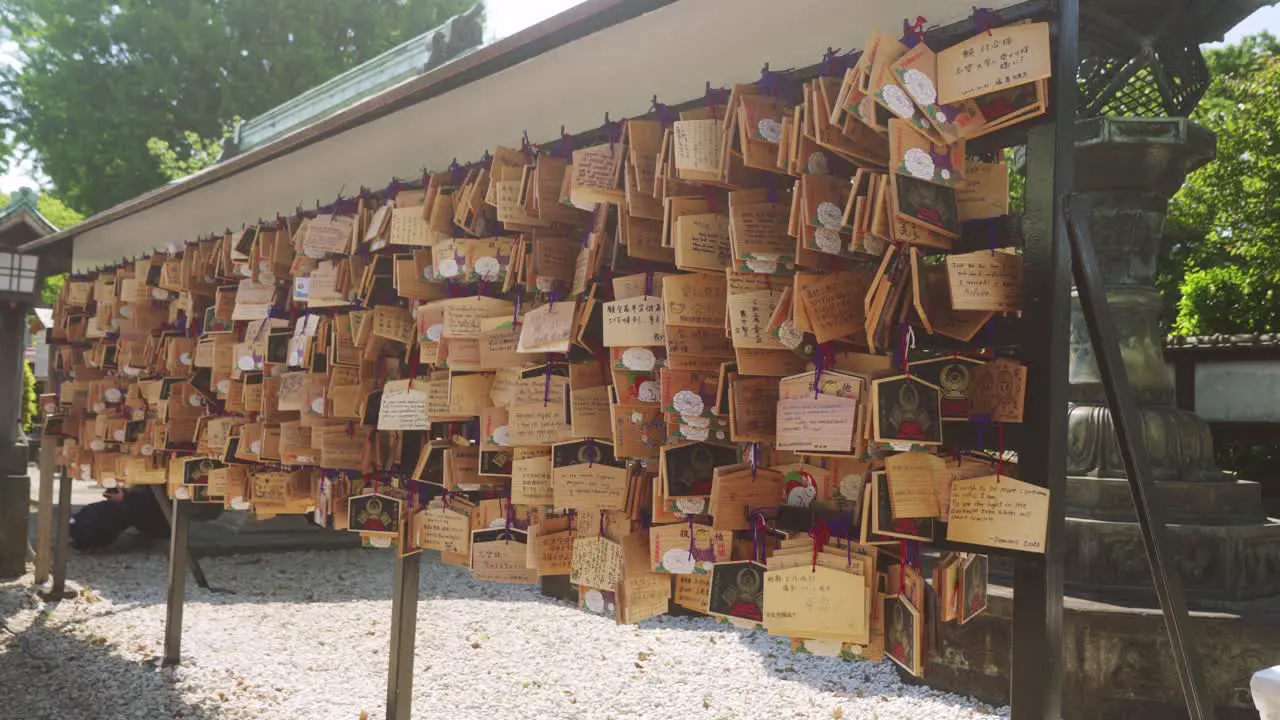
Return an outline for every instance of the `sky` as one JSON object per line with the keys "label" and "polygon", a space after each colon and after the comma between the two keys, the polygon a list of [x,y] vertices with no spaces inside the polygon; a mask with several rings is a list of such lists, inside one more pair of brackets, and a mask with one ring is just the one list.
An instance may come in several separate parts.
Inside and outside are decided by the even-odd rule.
{"label": "sky", "polygon": [[[583,0],[487,0],[487,15],[489,19],[488,40],[505,37],[583,2]],[[1226,34],[1225,42],[1233,43],[1248,35],[1266,31],[1280,36],[1280,6],[1270,6],[1258,10]],[[19,164],[0,176],[0,192],[10,193],[22,186],[39,188],[48,185],[47,179],[40,176],[28,160]],[[12,47],[5,47],[6,43],[0,43],[0,62],[12,62]]]}

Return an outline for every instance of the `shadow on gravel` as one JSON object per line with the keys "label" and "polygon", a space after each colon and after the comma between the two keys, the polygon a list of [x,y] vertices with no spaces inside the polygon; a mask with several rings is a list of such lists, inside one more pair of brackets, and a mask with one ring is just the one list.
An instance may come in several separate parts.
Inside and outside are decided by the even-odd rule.
{"label": "shadow on gravel", "polygon": [[[357,601],[391,601],[395,557],[385,550],[357,549],[232,555],[200,558],[199,562],[213,591],[200,588],[189,573],[186,584],[186,603],[221,605],[241,604],[342,603]],[[166,543],[131,543],[123,538],[109,550],[86,554],[72,551],[68,564],[68,583],[87,588],[116,605],[162,605],[166,603],[168,548]],[[420,600],[435,598],[514,601],[507,585],[471,581],[467,569],[441,565],[437,552],[424,553],[420,586]],[[546,600],[532,587],[527,596],[530,602]]]}
{"label": "shadow on gravel", "polygon": [[[25,656],[20,647],[0,630],[0,701],[10,686],[27,688],[17,707],[28,713],[5,711],[0,717],[120,718],[147,717],[214,718],[204,707],[183,706],[163,672],[145,663],[132,663],[118,656],[113,649],[59,634],[81,624],[81,618],[63,620],[56,629],[32,629],[30,647],[39,656],[54,655],[54,659],[41,661]],[[390,604],[395,556],[379,549],[226,556],[201,560],[211,583],[234,593],[212,593],[199,587],[188,577],[186,603],[206,605],[383,602],[368,611],[390,623]],[[763,671],[775,678],[849,696],[884,685],[899,675],[891,663],[875,666],[791,653],[784,642],[765,633],[707,621],[696,624],[698,633],[715,633],[720,642],[746,645],[759,656]],[[136,549],[97,555],[72,555],[68,579],[116,606],[93,613],[95,619],[139,606],[164,605],[167,575],[167,548]],[[538,588],[472,581],[466,568],[442,565],[437,553],[424,553],[419,601],[452,600],[510,603],[570,604],[541,594]],[[92,686],[104,675],[112,678],[105,687],[111,712],[79,715],[98,700]],[[639,627],[646,630],[676,630],[697,618],[687,616],[673,621],[646,620]],[[56,716],[43,703],[45,698],[59,698]],[[31,677],[27,684],[10,685],[14,677]],[[492,615],[492,622],[503,622],[500,608]],[[25,662],[26,671],[16,673],[12,666]],[[154,628],[138,637],[157,634]]]}
{"label": "shadow on gravel", "polygon": [[[46,626],[47,614],[41,613],[35,622],[25,629],[11,628],[12,617],[4,617],[5,625],[0,628],[0,700],[5,718],[58,718],[62,720],[97,720],[103,718],[127,718],[143,720],[177,718],[212,720],[218,716],[212,709],[188,704],[182,700],[168,673],[152,663],[128,661],[103,638],[70,634],[65,624]],[[11,585],[0,589],[5,594],[24,592]]]}

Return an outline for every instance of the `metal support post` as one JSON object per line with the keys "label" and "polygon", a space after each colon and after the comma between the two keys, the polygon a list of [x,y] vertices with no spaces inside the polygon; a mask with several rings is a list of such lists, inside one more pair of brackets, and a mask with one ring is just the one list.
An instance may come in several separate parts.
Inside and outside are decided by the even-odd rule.
{"label": "metal support post", "polygon": [[1029,376],[1035,380],[1027,387],[1024,427],[1035,429],[1035,441],[1024,443],[1019,455],[1019,479],[1049,488],[1051,494],[1044,556],[1017,556],[1014,561],[1013,602],[1013,634],[1010,691],[1012,720],[1058,720],[1061,716],[1064,668],[1062,640],[1064,574],[1065,492],[1070,299],[1070,256],[1061,208],[1074,183],[1074,122],[1078,49],[1078,0],[1058,0],[1056,9],[1054,90],[1051,102],[1052,122],[1032,130],[1028,138],[1024,262],[1024,331],[1021,345]]}
{"label": "metal support post", "polygon": [[188,540],[191,506],[190,501],[174,500],[171,521],[171,529],[165,634],[163,665],[168,666],[180,664],[182,627],[185,598],[185,584],[189,560]]}
{"label": "metal support post", "polygon": [[413,675],[420,573],[421,567],[421,552],[396,558],[394,575],[390,656],[389,660],[386,711],[386,720],[410,720],[412,708]]}
{"label": "metal support post", "polygon": [[1076,286],[1106,395],[1154,582],[1189,715],[1192,720],[1212,720],[1214,709],[1202,673],[1177,568],[1173,564],[1160,507],[1152,501],[1156,483],[1151,477],[1143,422],[1121,353],[1115,323],[1109,308],[1098,262],[1078,199],[1064,209],[1063,218],[1068,226]]}

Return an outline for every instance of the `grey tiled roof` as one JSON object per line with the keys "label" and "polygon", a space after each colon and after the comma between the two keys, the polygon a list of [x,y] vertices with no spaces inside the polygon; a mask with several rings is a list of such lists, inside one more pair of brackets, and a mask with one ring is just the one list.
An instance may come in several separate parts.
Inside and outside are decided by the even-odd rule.
{"label": "grey tiled roof", "polygon": [[1268,348],[1280,348],[1280,333],[1251,333],[1247,334],[1219,334],[1196,336],[1169,336],[1166,340],[1165,346],[1167,350],[1173,351],[1207,349]]}

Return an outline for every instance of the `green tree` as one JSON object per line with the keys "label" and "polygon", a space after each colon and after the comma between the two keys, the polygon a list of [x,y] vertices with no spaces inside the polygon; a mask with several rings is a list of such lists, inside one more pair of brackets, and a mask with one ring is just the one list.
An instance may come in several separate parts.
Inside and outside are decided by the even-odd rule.
{"label": "green tree", "polygon": [[224,128],[221,138],[204,139],[194,132],[188,130],[183,133],[184,141],[176,146],[165,140],[155,137],[148,139],[147,144],[148,153],[155,159],[159,172],[169,180],[179,179],[215,164],[218,158],[223,140],[231,135],[235,121]]}
{"label": "green tree", "polygon": [[38,165],[72,208],[85,213],[96,212],[162,184],[167,178],[147,145],[152,137],[168,144],[179,160],[207,151],[187,144],[187,131],[197,138],[217,137],[234,116],[252,117],[438,24],[472,4],[472,0],[172,0],[9,0],[0,4],[0,31],[15,42],[19,62],[3,75],[3,126],[12,145],[31,149]]}
{"label": "green tree", "polygon": [[1190,176],[1171,204],[1160,283],[1166,299],[1166,315],[1175,334],[1239,333],[1280,330],[1280,209],[1280,138],[1275,129],[1280,126],[1280,41],[1266,33],[1205,53],[1213,78],[1211,87],[1193,114],[1193,120],[1217,134],[1217,158]]}
{"label": "green tree", "polygon": [[24,432],[30,432],[33,428],[38,415],[38,401],[36,389],[37,382],[31,364],[24,361],[23,366],[23,396],[21,412],[21,426]]}
{"label": "green tree", "polygon": [[[84,215],[70,208],[53,194],[41,193],[37,200],[37,209],[55,228],[62,230],[78,223],[84,219]],[[8,207],[12,199],[9,194],[0,192],[0,211]]]}
{"label": "green tree", "polygon": [[44,283],[42,290],[42,300],[43,304],[51,307],[55,304],[67,278],[67,274],[58,274],[46,277]]}
{"label": "green tree", "polygon": [[[37,210],[53,225],[60,230],[68,228],[84,220],[84,215],[69,207],[54,195],[42,193],[37,200]],[[3,203],[7,206],[9,199],[6,195]]]}

